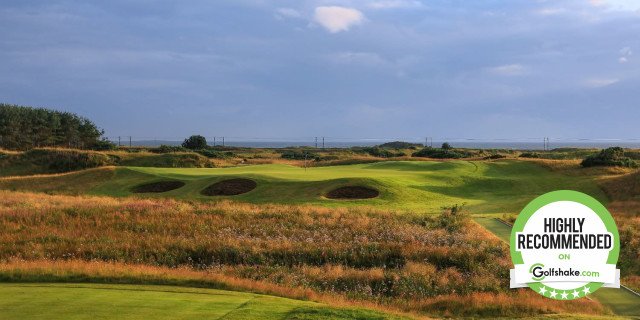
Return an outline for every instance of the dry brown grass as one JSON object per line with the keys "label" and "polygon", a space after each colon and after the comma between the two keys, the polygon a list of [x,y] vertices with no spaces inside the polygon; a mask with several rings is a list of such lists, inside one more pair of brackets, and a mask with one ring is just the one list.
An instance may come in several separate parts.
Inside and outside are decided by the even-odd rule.
{"label": "dry brown grass", "polygon": [[[79,194],[88,190],[112,178],[115,174],[115,167],[111,166],[106,167],[92,168],[77,172],[71,172],[55,174],[46,174],[23,176],[0,177],[0,189],[5,189],[15,191],[29,191],[50,192],[72,194]],[[67,183],[61,184],[58,178],[62,176],[73,176],[71,180],[66,180]]]}
{"label": "dry brown grass", "polygon": [[[514,294],[476,293],[468,295],[449,294],[427,299],[418,299],[385,303],[359,300],[333,294],[323,294],[309,289],[281,286],[266,282],[226,276],[208,271],[200,271],[185,267],[172,268],[114,262],[70,260],[53,260],[12,260],[0,263],[0,280],[20,282],[75,282],[174,285],[200,287],[250,292],[320,302],[340,307],[362,307],[425,319],[425,314],[449,317],[467,315],[490,317],[497,315],[516,317],[546,314],[571,313],[592,315],[601,314],[611,314],[610,310],[605,308],[595,301],[584,299],[568,301],[549,300],[528,290],[518,289]],[[342,271],[337,267],[332,270]]]}
{"label": "dry brown grass", "polygon": [[603,190],[612,201],[619,201],[640,200],[640,172],[636,171],[632,171],[632,172],[622,175],[611,177],[606,177],[601,180],[599,184]]}
{"label": "dry brown grass", "polygon": [[633,169],[622,167],[608,167],[600,166],[584,168],[580,165],[582,160],[562,160],[542,159],[520,158],[519,161],[528,161],[537,163],[545,167],[554,172],[561,174],[572,176],[588,176],[601,177],[622,175],[635,171]]}
{"label": "dry brown grass", "polygon": [[634,201],[613,201],[606,207],[615,218],[636,218],[640,217],[640,202]]}
{"label": "dry brown grass", "polygon": [[24,152],[18,151],[8,150],[1,148],[0,149],[0,153],[11,154],[20,154]]}
{"label": "dry brown grass", "polygon": [[618,267],[621,271],[622,279],[623,284],[637,291],[640,290],[640,238],[637,233],[640,232],[640,201],[614,201],[607,207],[616,222],[620,236],[621,249],[618,263]]}
{"label": "dry brown grass", "polygon": [[447,221],[436,217],[411,215],[368,208],[337,209],[307,206],[263,205],[242,204],[225,201],[213,203],[187,202],[164,199],[118,198],[82,196],[57,196],[1,191],[0,196],[0,262],[0,276],[6,281],[89,281],[197,285],[252,291],[291,297],[441,316],[520,316],[562,312],[603,313],[609,312],[599,304],[578,301],[556,304],[534,293],[508,289],[508,271],[511,266],[506,246],[475,224],[441,225]]}
{"label": "dry brown grass", "polygon": [[[347,165],[373,163],[387,161],[420,161],[439,162],[462,161],[484,161],[484,157],[479,157],[456,159],[440,159],[417,157],[411,157],[407,156],[401,157],[391,157],[387,158],[368,156],[351,156],[344,159],[315,161],[313,160],[296,160],[277,158],[271,158],[267,159],[263,158],[249,159],[243,164],[255,165],[260,164],[282,164],[300,167],[306,166],[309,167],[317,167],[343,165]],[[488,161],[502,161],[500,160],[485,160]]]}

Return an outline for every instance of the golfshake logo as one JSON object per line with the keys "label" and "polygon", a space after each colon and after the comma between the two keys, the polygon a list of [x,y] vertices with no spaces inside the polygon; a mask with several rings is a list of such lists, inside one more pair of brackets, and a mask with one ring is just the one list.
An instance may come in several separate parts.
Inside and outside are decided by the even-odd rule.
{"label": "golfshake logo", "polygon": [[515,268],[511,270],[511,288],[528,287],[546,297],[562,300],[569,300],[583,297],[603,286],[619,288],[619,272],[616,268],[619,251],[619,237],[615,222],[605,207],[592,197],[579,192],[562,190],[548,193],[537,198],[527,205],[520,214],[514,224],[511,235],[511,256]]}

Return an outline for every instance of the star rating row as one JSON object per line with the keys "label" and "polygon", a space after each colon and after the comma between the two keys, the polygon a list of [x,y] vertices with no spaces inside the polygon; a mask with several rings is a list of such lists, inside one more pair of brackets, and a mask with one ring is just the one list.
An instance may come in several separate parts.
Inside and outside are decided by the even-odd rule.
{"label": "star rating row", "polygon": [[[590,293],[590,288],[586,286],[581,289],[582,290],[574,289],[572,293],[571,290],[558,290],[541,285],[539,289],[539,293],[544,296],[547,296],[551,298],[560,299],[569,299],[569,294],[573,295],[572,299],[574,299],[588,295]],[[556,298],[559,294],[560,298]]]}

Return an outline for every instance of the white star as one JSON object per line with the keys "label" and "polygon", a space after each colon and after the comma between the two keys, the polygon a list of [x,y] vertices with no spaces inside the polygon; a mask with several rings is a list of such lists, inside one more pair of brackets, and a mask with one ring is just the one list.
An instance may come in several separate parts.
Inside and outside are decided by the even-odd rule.
{"label": "white star", "polygon": [[557,294],[558,293],[554,290],[552,291],[550,291],[550,297],[554,298]]}
{"label": "white star", "polygon": [[561,294],[562,298],[563,299],[567,299],[568,297],[568,293],[567,293],[563,291]]}
{"label": "white star", "polygon": [[589,288],[585,286],[586,287],[582,290],[585,294],[586,295],[590,293],[590,288]]}
{"label": "white star", "polygon": [[540,294],[544,295],[547,291],[544,285],[540,287],[539,292]]}
{"label": "white star", "polygon": [[572,293],[574,296],[574,298],[578,298],[580,294],[577,290],[573,290],[575,291]]}

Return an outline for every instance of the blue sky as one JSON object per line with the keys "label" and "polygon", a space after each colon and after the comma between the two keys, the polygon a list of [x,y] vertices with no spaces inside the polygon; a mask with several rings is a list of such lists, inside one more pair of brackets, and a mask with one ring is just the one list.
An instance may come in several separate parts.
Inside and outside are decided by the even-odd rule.
{"label": "blue sky", "polygon": [[108,136],[129,135],[140,137],[181,137],[199,133],[206,136],[290,138],[320,136],[351,138],[438,137],[481,138],[638,138],[640,112],[640,1],[620,0],[497,1],[439,0],[302,0],[282,1],[250,0],[166,1],[135,0],[117,1],[1,1],[0,6],[0,102],[69,110],[88,117],[106,130]]}

